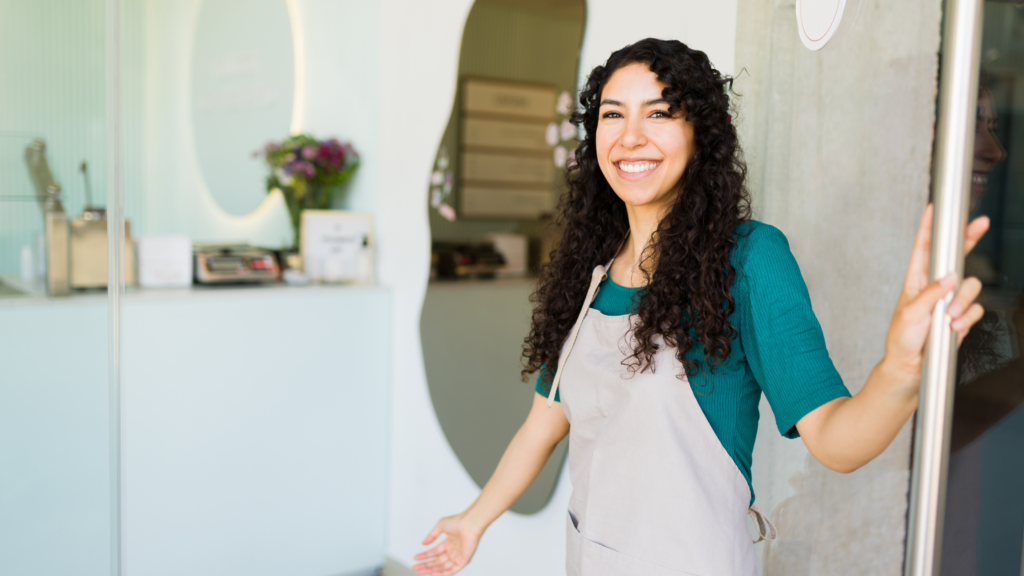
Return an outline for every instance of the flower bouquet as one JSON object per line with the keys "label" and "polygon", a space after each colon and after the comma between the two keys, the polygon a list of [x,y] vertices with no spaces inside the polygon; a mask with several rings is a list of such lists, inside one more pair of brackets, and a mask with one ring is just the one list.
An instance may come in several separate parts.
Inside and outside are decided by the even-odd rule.
{"label": "flower bouquet", "polygon": [[340,188],[352,175],[359,164],[359,156],[349,143],[340,143],[337,139],[319,140],[305,134],[299,134],[288,138],[279,143],[273,141],[254,154],[264,158],[271,171],[266,180],[266,188],[268,192],[278,188],[285,198],[293,229],[293,248],[298,250],[300,242],[301,213],[306,209],[329,209]]}

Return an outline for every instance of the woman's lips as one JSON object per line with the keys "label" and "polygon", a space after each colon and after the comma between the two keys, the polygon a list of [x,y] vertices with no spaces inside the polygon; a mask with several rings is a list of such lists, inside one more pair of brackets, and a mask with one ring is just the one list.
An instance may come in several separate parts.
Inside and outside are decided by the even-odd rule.
{"label": "woman's lips", "polygon": [[660,167],[661,161],[621,161],[615,163],[620,178],[629,181],[636,181],[644,179]]}

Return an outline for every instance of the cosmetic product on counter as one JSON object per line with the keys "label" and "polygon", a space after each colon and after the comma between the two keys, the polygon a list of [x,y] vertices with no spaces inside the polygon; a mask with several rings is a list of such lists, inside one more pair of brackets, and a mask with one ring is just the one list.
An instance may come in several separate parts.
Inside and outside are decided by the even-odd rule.
{"label": "cosmetic product on counter", "polygon": [[186,236],[169,235],[167,236],[149,236],[139,237],[136,242],[138,258],[139,286],[146,288],[166,288],[191,286],[193,279],[193,247],[190,239]]}

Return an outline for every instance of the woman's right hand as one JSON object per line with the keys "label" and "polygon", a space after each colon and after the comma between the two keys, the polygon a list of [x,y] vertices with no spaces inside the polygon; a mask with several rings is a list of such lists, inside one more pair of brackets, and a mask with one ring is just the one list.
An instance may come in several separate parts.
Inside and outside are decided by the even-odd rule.
{"label": "woman's right hand", "polygon": [[415,565],[411,569],[421,574],[433,576],[449,576],[459,571],[468,564],[478,545],[483,530],[472,524],[465,513],[441,519],[422,543],[426,546],[431,544],[443,533],[447,538],[432,549],[414,556],[415,561],[425,561]]}
{"label": "woman's right hand", "polygon": [[421,574],[433,576],[451,576],[466,566],[474,554],[484,531],[520,497],[537,477],[558,443],[569,433],[569,423],[558,401],[548,408],[546,396],[534,392],[533,406],[526,421],[513,438],[489,480],[474,503],[463,513],[441,519],[423,542],[424,547],[433,544],[442,533],[447,538],[432,549],[415,556],[418,563],[412,569]]}

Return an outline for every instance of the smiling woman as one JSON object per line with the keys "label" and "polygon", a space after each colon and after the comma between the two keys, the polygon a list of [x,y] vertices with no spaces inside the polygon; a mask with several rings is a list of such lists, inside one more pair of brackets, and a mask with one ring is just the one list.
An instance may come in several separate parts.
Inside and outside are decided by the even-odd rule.
{"label": "smiling woman", "polygon": [[[463,513],[440,520],[423,543],[429,546],[443,533],[448,539],[418,556],[420,573],[448,576],[468,564],[484,531],[531,483],[560,440],[569,436],[569,472],[573,489],[566,519],[566,566],[568,576],[668,576],[678,574],[760,574],[746,520],[753,519],[759,540],[774,540],[778,531],[755,504],[750,469],[762,392],[771,406],[780,434],[802,439],[810,453],[826,467],[844,474],[858,469],[883,452],[915,410],[927,335],[935,303],[953,292],[955,277],[928,283],[931,210],[925,210],[899,304],[890,324],[885,353],[860,391],[851,397],[829,355],[802,276],[784,235],[777,229],[750,219],[744,164],[730,114],[729,79],[717,72],[705,54],[677,41],[645,39],[618,51],[590,73],[572,120],[586,132],[567,170],[568,191],[562,198],[559,216],[565,231],[538,283],[531,329],[524,346],[525,376],[539,370],[533,407],[477,500]],[[952,328],[962,338],[981,316],[977,278],[963,281],[948,308]],[[969,252],[989,226],[986,218],[967,227],[965,245]]]}

